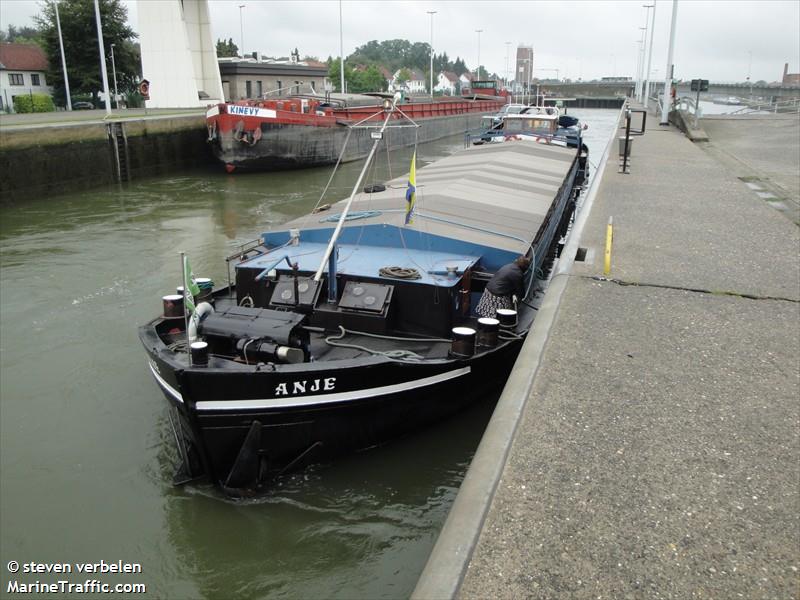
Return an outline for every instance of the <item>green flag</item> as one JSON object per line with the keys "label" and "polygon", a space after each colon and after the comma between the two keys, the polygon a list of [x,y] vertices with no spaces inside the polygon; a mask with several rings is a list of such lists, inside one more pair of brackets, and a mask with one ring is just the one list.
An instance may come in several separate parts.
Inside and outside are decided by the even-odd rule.
{"label": "green flag", "polygon": [[184,304],[186,309],[189,313],[193,313],[195,309],[194,301],[194,297],[200,293],[200,290],[196,282],[187,256],[184,256],[184,271],[183,275],[184,283]]}

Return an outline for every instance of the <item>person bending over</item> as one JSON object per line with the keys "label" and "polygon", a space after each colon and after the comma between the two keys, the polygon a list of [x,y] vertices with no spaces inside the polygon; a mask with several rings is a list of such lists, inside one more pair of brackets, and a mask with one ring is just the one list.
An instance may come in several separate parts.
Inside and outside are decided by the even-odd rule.
{"label": "person bending over", "polygon": [[524,275],[531,263],[531,259],[525,256],[520,256],[511,263],[505,265],[498,270],[487,284],[482,296],[475,310],[479,316],[494,318],[496,309],[509,309],[513,308],[512,296],[522,299],[524,295]]}

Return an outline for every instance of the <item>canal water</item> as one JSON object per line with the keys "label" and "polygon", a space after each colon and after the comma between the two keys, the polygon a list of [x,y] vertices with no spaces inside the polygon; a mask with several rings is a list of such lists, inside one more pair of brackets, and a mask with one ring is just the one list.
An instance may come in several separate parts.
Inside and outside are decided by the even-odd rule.
{"label": "canal water", "polygon": [[[275,174],[227,175],[220,169],[189,172],[76,194],[33,199],[0,209],[0,594],[6,594],[10,582],[51,584],[59,581],[145,584],[149,598],[404,598],[410,594],[431,550],[494,406],[492,397],[451,421],[384,446],[312,467],[288,477],[262,499],[235,502],[226,500],[208,486],[175,488],[171,484],[175,454],[164,399],[148,371],[135,328],[161,311],[161,298],[180,284],[179,250],[188,252],[195,273],[221,283],[227,278],[223,258],[266,229],[304,213],[316,204],[332,170],[326,168]],[[574,110],[590,126],[587,135],[595,163],[616,125],[617,111]],[[76,573],[75,563],[138,563],[142,572],[121,575]],[[424,163],[461,149],[464,140],[459,136],[418,148],[418,162]],[[13,563],[69,563],[73,574],[13,573]],[[349,165],[331,183],[330,202],[347,195],[360,165]],[[408,169],[410,150],[392,152],[395,176]],[[390,174],[385,154],[372,177],[377,181]]]}

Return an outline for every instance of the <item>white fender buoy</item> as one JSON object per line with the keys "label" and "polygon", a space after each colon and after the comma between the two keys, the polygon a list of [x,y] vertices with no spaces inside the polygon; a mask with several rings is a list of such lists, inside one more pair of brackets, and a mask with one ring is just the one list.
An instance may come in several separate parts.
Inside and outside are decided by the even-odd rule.
{"label": "white fender buoy", "polygon": [[194,312],[189,319],[188,326],[188,339],[190,344],[198,340],[198,326],[207,315],[214,312],[214,307],[210,304],[206,302],[201,302],[196,308]]}

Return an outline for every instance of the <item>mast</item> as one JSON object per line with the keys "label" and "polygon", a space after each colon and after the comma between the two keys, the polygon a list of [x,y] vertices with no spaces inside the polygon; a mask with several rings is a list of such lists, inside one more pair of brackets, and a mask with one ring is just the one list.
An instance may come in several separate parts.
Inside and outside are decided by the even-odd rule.
{"label": "mast", "polygon": [[395,109],[393,100],[392,103],[386,110],[386,117],[381,127],[379,136],[375,136],[375,140],[356,183],[346,204],[341,214],[319,266],[314,277],[314,281],[320,281],[323,272],[342,229],[349,210],[356,194],[360,188],[364,177],[378,147],[383,138],[383,134]]}

